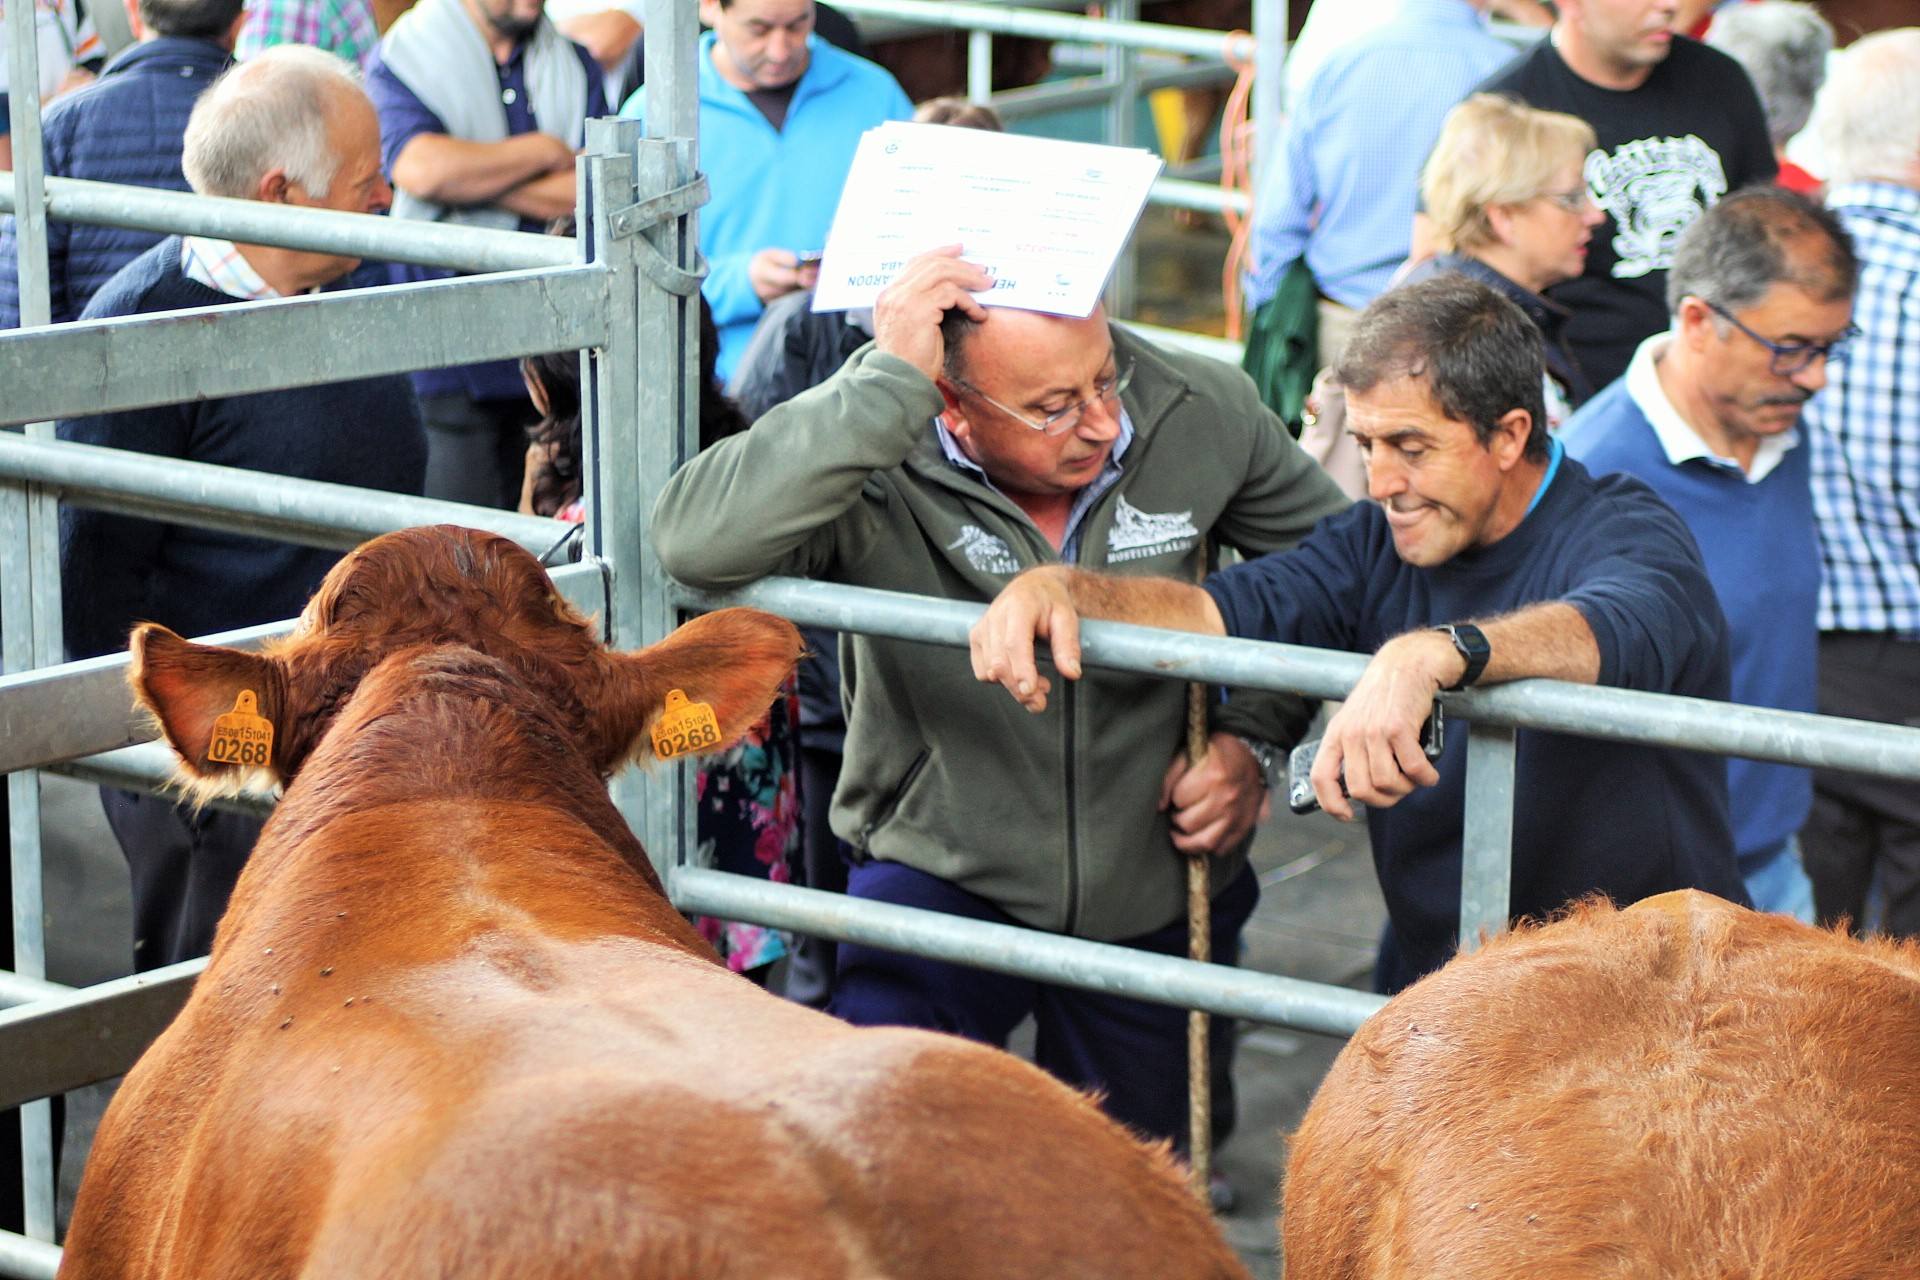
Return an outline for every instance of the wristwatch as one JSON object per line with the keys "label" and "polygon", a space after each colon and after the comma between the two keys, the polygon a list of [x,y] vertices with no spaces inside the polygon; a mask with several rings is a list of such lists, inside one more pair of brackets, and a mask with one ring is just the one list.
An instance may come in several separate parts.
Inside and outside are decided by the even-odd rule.
{"label": "wristwatch", "polygon": [[1488,663],[1491,653],[1490,645],[1481,629],[1469,623],[1439,625],[1432,630],[1445,633],[1466,664],[1464,673],[1452,684],[1445,687],[1449,690],[1458,690],[1470,687],[1478,680]]}
{"label": "wristwatch", "polygon": [[1280,750],[1273,744],[1241,735],[1235,735],[1253,757],[1260,771],[1263,784],[1269,791],[1276,784],[1280,762]]}

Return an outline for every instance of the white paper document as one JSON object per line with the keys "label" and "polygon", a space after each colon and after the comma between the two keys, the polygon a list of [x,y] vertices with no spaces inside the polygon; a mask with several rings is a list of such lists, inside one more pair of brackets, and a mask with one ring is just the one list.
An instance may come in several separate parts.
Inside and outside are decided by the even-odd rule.
{"label": "white paper document", "polygon": [[981,302],[1080,317],[1090,313],[1163,165],[1158,157],[1142,149],[1060,141],[948,126],[889,122],[863,135],[828,236],[813,305],[817,312],[868,307],[911,257],[945,244],[961,244],[964,259],[978,264],[995,278],[994,288],[976,296]]}

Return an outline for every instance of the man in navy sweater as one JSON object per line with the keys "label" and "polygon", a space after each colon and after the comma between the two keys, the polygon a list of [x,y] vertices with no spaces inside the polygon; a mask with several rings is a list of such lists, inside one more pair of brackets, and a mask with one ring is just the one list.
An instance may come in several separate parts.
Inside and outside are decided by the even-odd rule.
{"label": "man in navy sweater", "polygon": [[[139,42],[112,58],[95,83],[56,102],[44,119],[44,167],[47,175],[182,191],[189,189],[181,167],[182,137],[195,100],[231,62],[231,50],[244,17],[242,0],[138,0]],[[51,323],[73,321],[111,275],[162,238],[154,232],[77,224],[54,219],[47,226]],[[0,329],[19,325],[20,309],[14,218],[0,219]]]}
{"label": "man in navy sweater", "polygon": [[[1311,776],[1320,804],[1340,819],[1354,817],[1350,799],[1372,807],[1367,829],[1389,915],[1374,982],[1393,993],[1447,961],[1458,935],[1466,737],[1452,734],[1437,762],[1424,757],[1419,732],[1438,691],[1535,676],[1724,700],[1729,689],[1725,625],[1686,527],[1641,481],[1593,477],[1546,436],[1538,338],[1517,306],[1476,281],[1449,275],[1386,293],[1364,311],[1335,373],[1347,388],[1349,425],[1367,459],[1370,501],[1323,520],[1300,546],[1217,572],[1201,587],[1169,580],[1112,578],[1052,565],[1028,571],[1008,585],[973,631],[973,671],[1038,711],[1052,683],[1035,666],[1034,639],[1047,638],[1060,676],[1078,679],[1080,615],[1374,654],[1359,681],[1328,727]],[[1710,756],[1525,730],[1518,735],[1510,910],[1514,916],[1543,914],[1596,890],[1624,901],[1690,886],[1746,902],[1731,852],[1724,765]]]}
{"label": "man in navy sweater", "polygon": [[[71,507],[61,508],[61,558],[66,648],[73,659],[119,650],[136,621],[153,619],[189,637],[295,616],[339,553]],[[377,212],[390,198],[381,170],[377,118],[350,65],[331,54],[300,46],[278,46],[219,78],[196,105],[185,133],[184,168],[198,193],[348,211]],[[417,495],[424,480],[426,444],[409,380],[397,375],[64,420],[56,428],[61,440]],[[260,823],[243,815],[175,806],[162,799],[103,789],[103,803],[132,871],[136,966],[143,970],[204,954]],[[349,257],[173,235],[118,272],[86,308],[82,320],[219,306],[315,292],[339,280],[359,264]]]}
{"label": "man in navy sweater", "polygon": [[[1858,269],[1848,234],[1826,209],[1783,188],[1759,187],[1730,196],[1697,219],[1681,237],[1667,281],[1672,328],[1641,343],[1627,372],[1569,420],[1562,435],[1568,451],[1597,474],[1621,472],[1646,480],[1681,516],[1694,534],[1729,626],[1733,701],[1807,713],[1816,709],[1816,622],[1821,569],[1800,408],[1825,384],[1827,356],[1848,334]],[[1739,869],[1756,906],[1812,922],[1814,903],[1795,838],[1811,808],[1812,786],[1808,769],[1739,759],[1728,760],[1730,803]]]}

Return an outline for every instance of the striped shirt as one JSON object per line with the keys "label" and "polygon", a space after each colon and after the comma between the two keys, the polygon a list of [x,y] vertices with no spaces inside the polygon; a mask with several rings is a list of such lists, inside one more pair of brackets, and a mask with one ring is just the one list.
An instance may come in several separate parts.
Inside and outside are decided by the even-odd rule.
{"label": "striped shirt", "polygon": [[245,301],[281,297],[279,293],[264,281],[231,241],[195,236],[185,236],[182,241],[181,260],[182,275],[214,290]]}
{"label": "striped shirt", "polygon": [[246,10],[246,20],[235,46],[236,57],[243,62],[272,45],[285,44],[307,45],[332,52],[366,70],[379,44],[380,35],[369,0],[251,0]]}
{"label": "striped shirt", "polygon": [[1862,268],[1853,317],[1861,332],[1829,366],[1827,386],[1809,402],[1803,418],[1813,442],[1812,481],[1823,568],[1818,623],[1823,631],[1892,632],[1907,640],[1920,640],[1920,191],[1890,183],[1836,184],[1826,200],[1853,237]]}

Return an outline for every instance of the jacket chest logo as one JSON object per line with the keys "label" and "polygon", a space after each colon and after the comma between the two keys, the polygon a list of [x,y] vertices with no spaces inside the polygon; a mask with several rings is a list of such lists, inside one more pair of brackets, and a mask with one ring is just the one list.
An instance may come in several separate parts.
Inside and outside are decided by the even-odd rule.
{"label": "jacket chest logo", "polygon": [[963,527],[957,540],[947,546],[946,550],[961,550],[969,563],[976,571],[997,575],[1014,575],[1020,571],[1019,563],[1008,544],[1002,539],[975,525],[970,524]]}
{"label": "jacket chest logo", "polygon": [[1115,563],[1185,551],[1194,546],[1200,535],[1192,519],[1192,510],[1159,514],[1141,512],[1121,496],[1117,501],[1115,516],[1108,537],[1108,563]]}

